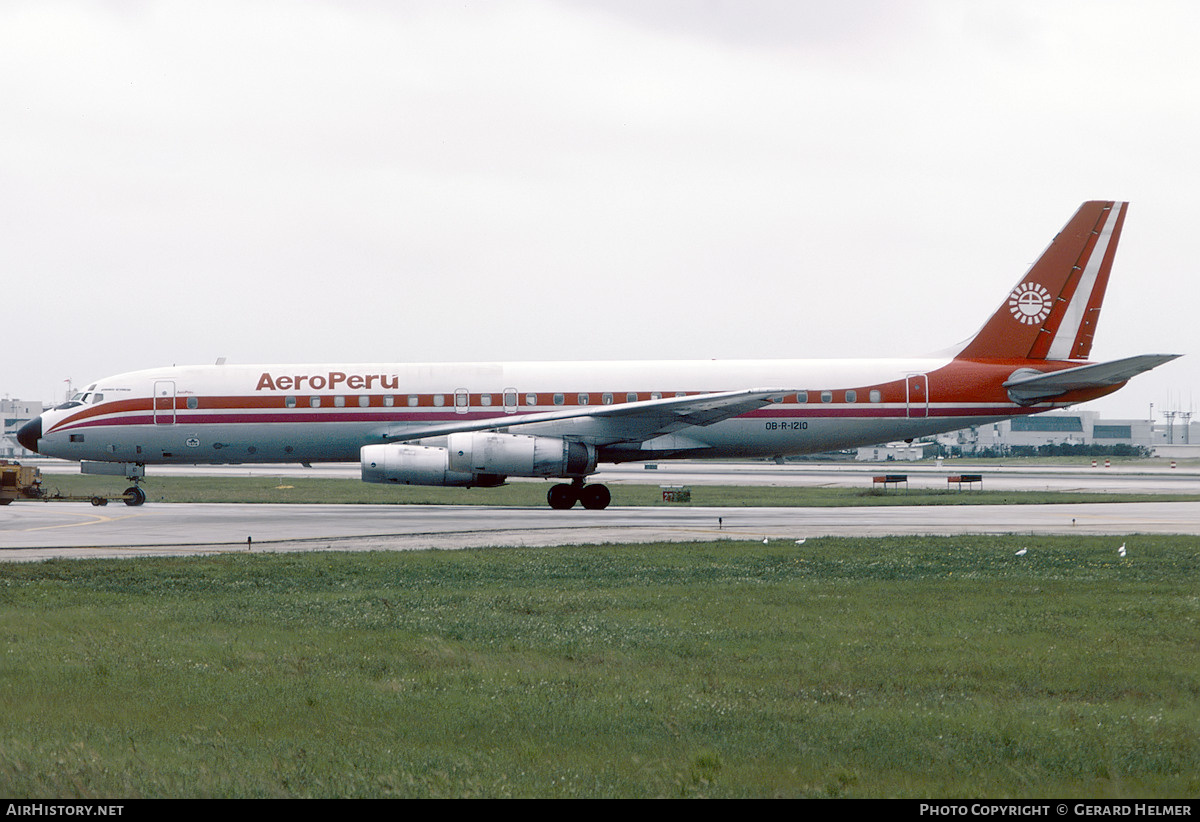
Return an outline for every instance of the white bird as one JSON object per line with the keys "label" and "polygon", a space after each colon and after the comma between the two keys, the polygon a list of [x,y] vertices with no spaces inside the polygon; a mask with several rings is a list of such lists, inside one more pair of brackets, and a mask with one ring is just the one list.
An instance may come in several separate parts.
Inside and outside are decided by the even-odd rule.
{"label": "white bird", "polygon": [[800,545],[804,544],[806,542],[806,538],[802,538],[795,541],[795,544]]}
{"label": "white bird", "polygon": [[1124,542],[1118,550],[1119,557],[1126,557],[1126,546]]}
{"label": "white bird", "polygon": [[1028,548],[1023,548],[1016,552],[1016,556],[1024,556],[1027,552]]}

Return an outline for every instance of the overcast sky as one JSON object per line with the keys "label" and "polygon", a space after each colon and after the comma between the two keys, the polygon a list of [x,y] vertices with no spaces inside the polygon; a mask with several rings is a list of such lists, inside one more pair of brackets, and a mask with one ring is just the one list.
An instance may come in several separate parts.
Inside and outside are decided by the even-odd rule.
{"label": "overcast sky", "polygon": [[49,401],[104,375],[168,364],[278,362],[820,357],[922,354],[964,340],[979,327],[1084,199],[1131,200],[1092,359],[1151,353],[1188,354],[1091,407],[1109,416],[1137,416],[1200,402],[1200,289],[1196,281],[1197,159],[1200,143],[1200,4],[1193,2],[671,0],[228,2],[6,2],[0,5],[0,297],[5,321],[0,396]]}

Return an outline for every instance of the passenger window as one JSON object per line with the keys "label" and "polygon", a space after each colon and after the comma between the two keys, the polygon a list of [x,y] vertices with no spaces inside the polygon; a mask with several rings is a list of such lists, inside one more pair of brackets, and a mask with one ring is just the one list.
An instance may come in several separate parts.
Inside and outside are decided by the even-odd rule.
{"label": "passenger window", "polygon": [[194,397],[189,397],[186,402],[187,408],[191,410],[194,410],[198,408],[198,398]]}
{"label": "passenger window", "polygon": [[661,392],[652,392],[650,396],[651,400],[657,400],[662,398]]}
{"label": "passenger window", "polygon": [[383,405],[386,407],[394,407],[394,396],[390,395],[385,395],[383,398]]}
{"label": "passenger window", "polygon": [[407,405],[410,407],[416,407],[419,403],[419,399],[418,395],[410,394],[407,399]]}
{"label": "passenger window", "polygon": [[480,406],[491,406],[492,402],[492,398],[491,394],[480,394]]}
{"label": "passenger window", "polygon": [[603,393],[602,396],[602,404],[609,405],[613,403],[613,395],[610,393]]}
{"label": "passenger window", "polygon": [[565,399],[564,394],[560,393],[555,393],[553,399],[554,405],[560,406],[564,404]]}
{"label": "passenger window", "polygon": [[590,395],[585,393],[580,393],[577,398],[578,400],[578,405],[588,405],[590,401]]}
{"label": "passenger window", "polygon": [[320,407],[321,403],[321,398],[318,396],[311,396],[309,399],[309,403],[310,407],[315,408]]}
{"label": "passenger window", "polygon": [[536,393],[530,393],[526,394],[525,401],[526,406],[536,406],[538,402]]}
{"label": "passenger window", "polygon": [[442,407],[445,403],[445,399],[444,395],[440,394],[434,394],[433,397],[433,405],[437,407]]}
{"label": "passenger window", "polygon": [[877,403],[881,402],[881,394],[880,390],[876,389],[871,389],[869,395],[869,401],[873,403]]}
{"label": "passenger window", "polygon": [[344,396],[334,396],[334,403],[335,407],[345,407],[346,402]]}
{"label": "passenger window", "polygon": [[297,404],[297,398],[294,396],[286,396],[284,402],[285,408],[295,408]]}
{"label": "passenger window", "polygon": [[798,392],[796,396],[796,403],[808,403],[808,396],[807,392]]}
{"label": "passenger window", "polygon": [[637,402],[638,396],[636,392],[628,392],[626,395],[626,402]]}
{"label": "passenger window", "polygon": [[833,398],[831,391],[821,391],[820,398],[822,403],[831,403]]}
{"label": "passenger window", "polygon": [[857,394],[855,390],[847,390],[845,394],[845,402],[850,403],[855,403],[857,400]]}
{"label": "passenger window", "polygon": [[359,407],[370,407],[370,395],[360,395],[358,398],[358,403]]}

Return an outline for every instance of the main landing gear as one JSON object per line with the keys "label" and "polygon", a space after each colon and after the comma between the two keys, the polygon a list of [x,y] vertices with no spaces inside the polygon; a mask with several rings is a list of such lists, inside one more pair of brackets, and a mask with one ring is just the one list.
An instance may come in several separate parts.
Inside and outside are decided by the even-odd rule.
{"label": "main landing gear", "polygon": [[611,494],[607,486],[600,484],[584,485],[583,479],[576,479],[570,484],[557,484],[551,487],[547,494],[547,501],[551,508],[558,510],[566,510],[572,508],[577,501],[582,503],[584,508],[592,510],[601,510],[607,507],[611,501]]}

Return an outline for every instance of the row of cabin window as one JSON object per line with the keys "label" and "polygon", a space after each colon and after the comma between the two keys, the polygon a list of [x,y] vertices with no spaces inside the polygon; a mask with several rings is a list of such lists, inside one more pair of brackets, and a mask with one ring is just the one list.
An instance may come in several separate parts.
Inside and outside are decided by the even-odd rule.
{"label": "row of cabin window", "polygon": [[[856,403],[858,400],[858,393],[855,389],[845,390],[843,402],[848,403]],[[868,396],[869,402],[874,403],[880,403],[882,400],[881,390],[877,389],[870,389]],[[819,397],[821,403],[830,403],[834,401],[834,395],[832,391],[821,391]],[[809,403],[808,392],[798,392],[796,402],[799,403]]]}
{"label": "row of cabin window", "polygon": [[[459,407],[469,406],[469,396],[462,393],[454,394],[454,404]],[[493,394],[480,394],[478,403],[482,408],[493,405]],[[511,407],[517,404],[516,393],[505,393],[503,397],[504,406]],[[857,391],[852,389],[844,392],[844,403],[858,402]],[[433,405],[439,407],[446,406],[446,394],[434,394]],[[358,395],[357,402],[358,407],[369,407],[371,403],[370,395]],[[525,405],[530,406],[538,405],[538,394],[530,393],[525,395]],[[869,393],[869,402],[881,403],[881,391],[872,388]],[[589,405],[591,394],[581,393],[576,396],[577,405]],[[822,391],[819,396],[822,403],[832,403],[834,398],[832,391]],[[323,402],[321,396],[310,396],[307,401],[310,407],[320,407]],[[554,405],[565,405],[566,394],[557,393],[552,396]],[[394,407],[396,397],[385,394],[382,399],[384,407]],[[334,407],[345,407],[347,403],[345,396],[333,396]],[[419,406],[419,395],[407,395],[407,405],[411,407]],[[285,407],[294,408],[299,403],[296,396],[286,396]],[[808,392],[801,392],[796,395],[796,403],[809,403]],[[601,404],[608,405],[613,403],[613,393],[602,393]],[[638,402],[638,393],[629,391],[626,395],[626,402]],[[662,392],[651,392],[650,399],[662,399]],[[196,408],[196,398],[188,398],[188,408]],[[686,392],[675,392],[676,397],[686,397]]]}

